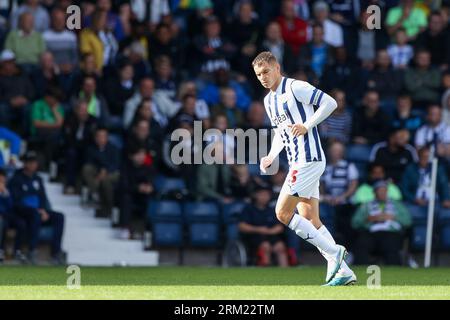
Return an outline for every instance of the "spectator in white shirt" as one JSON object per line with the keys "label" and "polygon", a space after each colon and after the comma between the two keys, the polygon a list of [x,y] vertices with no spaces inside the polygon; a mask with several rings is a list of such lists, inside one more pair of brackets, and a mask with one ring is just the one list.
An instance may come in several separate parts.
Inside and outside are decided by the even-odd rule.
{"label": "spectator in white shirt", "polygon": [[152,29],[159,23],[160,23],[163,17],[170,14],[169,0],[154,0],[150,1],[142,0],[135,0],[131,2],[131,8],[138,21],[143,22],[148,22]]}
{"label": "spectator in white shirt", "polygon": [[426,120],[426,124],[419,128],[416,134],[415,138],[415,142],[416,148],[420,148],[425,146],[429,146],[431,150],[431,153],[443,158],[450,159],[450,128],[447,124],[442,121],[442,111],[439,105],[430,105],[428,109]]}
{"label": "spectator in white shirt", "polygon": [[[324,39],[327,44],[334,47],[340,47],[344,45],[343,29],[340,25],[336,23],[329,19],[329,7],[327,3],[323,1],[317,1],[313,7],[314,18],[316,22],[322,25],[324,30]],[[312,30],[310,26],[307,33],[312,36]],[[308,37],[309,39],[312,37]]]}
{"label": "spectator in white shirt", "polygon": [[159,106],[155,103],[153,98],[154,92],[154,81],[150,78],[143,78],[140,83],[139,89],[135,93],[131,98],[126,101],[123,116],[123,124],[125,128],[129,127],[141,102],[145,100],[150,100],[152,104],[152,111],[155,119],[162,128],[166,127],[168,121],[166,116],[160,111]]}

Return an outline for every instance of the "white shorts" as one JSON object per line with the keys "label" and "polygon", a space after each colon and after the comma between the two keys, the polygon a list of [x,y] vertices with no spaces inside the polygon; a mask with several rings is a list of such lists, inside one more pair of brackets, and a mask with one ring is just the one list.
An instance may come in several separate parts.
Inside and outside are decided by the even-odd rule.
{"label": "white shorts", "polygon": [[319,188],[321,175],[324,173],[326,165],[326,161],[318,161],[316,162],[311,162],[303,164],[294,164],[291,166],[287,176],[280,193],[286,193],[290,195],[306,198],[310,198],[313,197],[319,199],[320,195]]}

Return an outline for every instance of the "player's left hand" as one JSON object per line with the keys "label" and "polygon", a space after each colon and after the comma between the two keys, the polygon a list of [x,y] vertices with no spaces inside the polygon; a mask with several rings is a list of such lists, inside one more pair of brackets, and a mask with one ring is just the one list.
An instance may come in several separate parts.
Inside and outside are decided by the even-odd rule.
{"label": "player's left hand", "polygon": [[297,137],[303,135],[307,133],[307,129],[301,124],[292,124],[287,126],[290,128],[291,128],[292,134]]}

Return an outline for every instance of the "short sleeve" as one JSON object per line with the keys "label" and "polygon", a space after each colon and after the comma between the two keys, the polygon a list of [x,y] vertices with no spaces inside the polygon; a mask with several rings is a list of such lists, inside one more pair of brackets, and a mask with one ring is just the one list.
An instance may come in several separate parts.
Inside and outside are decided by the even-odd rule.
{"label": "short sleeve", "polygon": [[349,164],[348,173],[348,178],[350,181],[359,179],[359,173],[356,167],[353,163],[351,163]]}
{"label": "short sleeve", "polygon": [[418,129],[415,136],[415,145],[416,147],[420,147],[424,146],[426,142],[425,141],[425,131],[424,127]]}
{"label": "short sleeve", "polygon": [[443,142],[443,143],[448,144],[450,144],[450,126],[447,126],[444,132],[444,134],[442,138]]}

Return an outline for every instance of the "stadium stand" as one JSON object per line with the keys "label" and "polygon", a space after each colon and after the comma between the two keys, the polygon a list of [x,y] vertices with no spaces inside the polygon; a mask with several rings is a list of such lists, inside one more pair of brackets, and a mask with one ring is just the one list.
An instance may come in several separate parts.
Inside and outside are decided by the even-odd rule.
{"label": "stadium stand", "polygon": [[[450,253],[450,52],[450,1],[336,1],[176,0],[172,1],[80,0],[13,0],[0,3],[0,166],[8,177],[3,195],[11,191],[11,178],[23,167],[23,155],[35,150],[45,184],[55,193],[55,182],[67,198],[80,196],[81,202],[57,208],[67,219],[64,228],[63,248],[83,251],[77,244],[84,235],[72,232],[73,213],[92,209],[92,222],[107,219],[114,241],[139,242],[145,250],[163,253],[167,250],[213,252],[213,265],[218,251],[226,259],[242,258],[241,246],[229,247],[241,240],[238,224],[254,192],[254,183],[269,183],[275,200],[280,190],[279,178],[261,176],[257,163],[204,165],[194,161],[198,152],[214,145],[227,157],[237,161],[237,144],[225,129],[270,129],[270,122],[260,103],[266,94],[253,73],[251,62],[260,51],[269,50],[278,58],[285,75],[308,82],[335,97],[339,109],[319,127],[324,151],[338,141],[346,148],[339,163],[327,154],[329,175],[322,183],[321,218],[330,231],[341,235],[350,251],[358,236],[349,221],[360,206],[375,199],[373,187],[380,180],[388,181],[388,198],[405,203],[413,225],[405,231],[404,264],[424,251],[428,201],[436,196],[430,193],[430,158],[439,158],[439,169],[433,238],[436,255]],[[13,206],[0,208],[1,235],[0,261],[15,263],[36,262],[28,240],[15,249],[13,244],[19,229],[7,215],[20,215],[17,194],[12,194]],[[291,265],[297,264],[310,248],[287,231],[284,240]],[[174,132],[203,133],[208,129],[217,129],[199,143],[192,138],[182,140],[184,164],[174,160],[172,152],[181,146],[173,137]],[[381,6],[380,29],[368,29],[366,7],[372,4]],[[81,29],[68,28],[66,11],[69,5],[80,5]],[[44,225],[39,230],[39,251],[55,239],[54,229]],[[399,20],[402,12],[409,12],[414,7],[415,21]],[[403,131],[408,137],[397,143],[394,132]],[[178,256],[170,260],[170,255],[164,263],[184,263]],[[96,135],[100,130],[107,133],[106,140]],[[286,163],[286,155],[280,154],[282,168]],[[392,172],[395,163],[405,171]],[[76,255],[80,252],[63,252],[64,256]],[[53,259],[53,263],[65,263],[60,259]]]}

